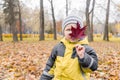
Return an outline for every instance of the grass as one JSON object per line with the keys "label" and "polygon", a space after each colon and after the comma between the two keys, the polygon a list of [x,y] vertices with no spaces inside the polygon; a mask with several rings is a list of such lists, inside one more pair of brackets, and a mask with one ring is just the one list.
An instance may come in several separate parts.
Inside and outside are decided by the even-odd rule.
{"label": "grass", "polygon": [[[112,37],[108,39],[110,40],[108,41],[113,42],[120,42],[120,37]],[[97,42],[104,42],[103,38],[99,37],[94,37],[94,41]]]}
{"label": "grass", "polygon": [[[30,37],[28,38],[23,38],[23,41],[28,42],[35,42],[39,41],[39,37]],[[120,37],[113,37],[109,38],[109,41],[112,42],[120,42]],[[100,37],[99,37],[94,37],[94,42],[107,42],[102,40],[104,39]],[[8,42],[13,41],[12,38],[11,36],[11,38],[7,38],[3,37],[3,41]],[[45,38],[44,42],[45,41],[51,41],[55,39],[51,38]],[[58,41],[62,38],[60,37],[58,37],[57,40]],[[20,40],[20,39],[19,38],[19,40]]]}
{"label": "grass", "polygon": [[[23,41],[26,42],[38,42],[39,40],[40,39],[36,37],[34,38],[30,37],[32,38],[23,38]],[[9,42],[14,40],[11,38],[3,38],[4,43],[5,42]],[[46,39],[41,41],[51,41],[55,39],[52,38],[44,38]],[[59,38],[56,40],[60,40],[60,38]],[[20,41],[20,38],[17,39]]]}

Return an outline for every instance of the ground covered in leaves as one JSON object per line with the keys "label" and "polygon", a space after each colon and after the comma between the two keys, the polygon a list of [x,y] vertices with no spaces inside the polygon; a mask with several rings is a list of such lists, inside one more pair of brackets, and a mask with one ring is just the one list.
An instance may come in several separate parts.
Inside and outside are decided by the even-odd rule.
{"label": "ground covered in leaves", "polygon": [[[40,75],[41,75],[42,71],[44,68],[46,62],[50,54],[51,50],[55,44],[57,44],[58,41],[41,41],[39,42],[19,42],[15,43],[11,42],[0,42],[0,80],[38,80]],[[118,42],[93,42],[89,44],[94,48],[97,53],[99,61],[99,66],[97,71],[96,71],[91,74],[91,80],[120,80],[120,43]]]}

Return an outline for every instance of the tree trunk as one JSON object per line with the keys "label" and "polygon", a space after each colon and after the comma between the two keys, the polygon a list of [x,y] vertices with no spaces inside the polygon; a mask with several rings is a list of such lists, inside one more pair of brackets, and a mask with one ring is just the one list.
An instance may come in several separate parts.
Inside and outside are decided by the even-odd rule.
{"label": "tree trunk", "polygon": [[19,12],[19,16],[20,28],[20,41],[24,40],[22,38],[22,22],[21,15],[20,2],[18,1]]}
{"label": "tree trunk", "polygon": [[86,3],[86,23],[87,29],[88,41],[91,42],[93,41],[93,21],[91,22],[92,24],[90,24],[90,15],[92,12],[92,16],[91,21],[93,17],[93,13],[95,2],[95,0],[93,0],[93,3],[91,11],[89,10],[90,6],[90,1],[92,0],[87,0]]}
{"label": "tree trunk", "polygon": [[17,30],[15,25],[16,23],[15,18],[14,7],[15,9],[13,2],[14,4],[14,0],[10,0],[10,4],[9,2],[10,6],[9,5],[10,9],[11,21],[10,26],[12,30],[13,37],[13,41],[16,41],[14,42],[18,41],[17,32]]}
{"label": "tree trunk", "polygon": [[12,35],[12,27],[10,25],[10,32]]}
{"label": "tree trunk", "polygon": [[56,22],[54,12],[53,4],[53,0],[51,0],[51,5],[52,15],[53,21],[54,33],[54,40],[57,40],[56,27]]}
{"label": "tree trunk", "polygon": [[89,12],[90,0],[87,0],[86,3],[86,23],[87,29],[88,41],[91,42],[92,40],[92,35],[91,37],[92,32],[90,26],[90,18],[89,20],[90,15]]}
{"label": "tree trunk", "polygon": [[66,16],[68,16],[68,0],[66,0]]}
{"label": "tree trunk", "polygon": [[40,0],[40,33],[39,40],[44,40],[44,11],[43,4],[43,0]]}
{"label": "tree trunk", "polygon": [[93,8],[91,19],[91,41],[95,41],[93,39],[93,22],[94,12],[95,0],[93,0],[93,6],[92,4]]}
{"label": "tree trunk", "polygon": [[13,37],[13,41],[16,42],[18,41],[17,33],[17,29],[16,28],[15,23],[13,23],[10,25],[12,29],[12,32],[13,36],[12,34]]}
{"label": "tree trunk", "polygon": [[107,8],[106,17],[105,26],[104,31],[104,35],[103,40],[108,41],[109,41],[108,28],[109,15],[110,5],[110,0],[108,0]]}
{"label": "tree trunk", "polygon": [[2,28],[0,24],[0,41],[3,41],[2,34]]}

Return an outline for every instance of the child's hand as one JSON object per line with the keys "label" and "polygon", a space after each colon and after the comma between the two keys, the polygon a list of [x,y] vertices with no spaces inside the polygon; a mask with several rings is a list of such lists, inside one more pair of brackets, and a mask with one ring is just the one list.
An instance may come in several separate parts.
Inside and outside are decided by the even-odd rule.
{"label": "child's hand", "polygon": [[84,54],[85,50],[84,46],[82,46],[78,44],[76,45],[75,46],[77,54],[80,58],[84,58]]}

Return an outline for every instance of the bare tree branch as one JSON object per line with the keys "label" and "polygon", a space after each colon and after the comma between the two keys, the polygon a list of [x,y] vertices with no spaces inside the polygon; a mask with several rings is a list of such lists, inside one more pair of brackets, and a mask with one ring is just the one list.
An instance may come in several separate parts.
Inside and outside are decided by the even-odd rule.
{"label": "bare tree branch", "polygon": [[[91,10],[90,10],[88,14],[91,14],[93,11],[94,7],[93,5]],[[93,2],[92,5],[94,4]]]}
{"label": "bare tree branch", "polygon": [[51,0],[47,0],[50,2],[51,4]]}
{"label": "bare tree branch", "polygon": [[112,0],[111,0],[111,4],[112,2],[116,7],[120,8],[118,5],[119,4],[117,4]]}
{"label": "bare tree branch", "polygon": [[99,8],[100,7],[106,11],[107,9],[101,5],[96,3],[96,6],[97,4]]}

